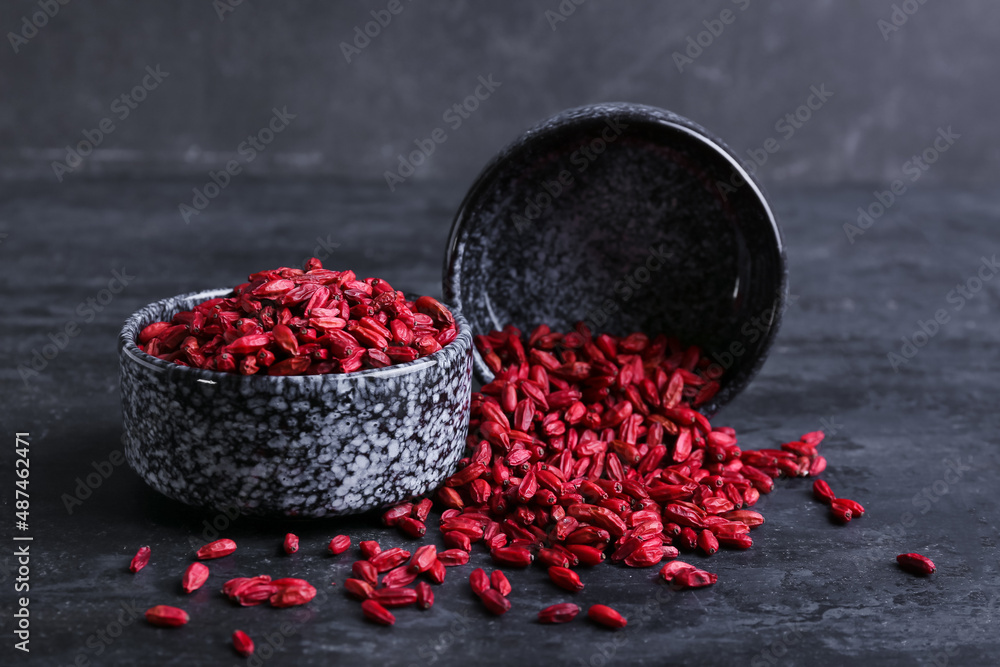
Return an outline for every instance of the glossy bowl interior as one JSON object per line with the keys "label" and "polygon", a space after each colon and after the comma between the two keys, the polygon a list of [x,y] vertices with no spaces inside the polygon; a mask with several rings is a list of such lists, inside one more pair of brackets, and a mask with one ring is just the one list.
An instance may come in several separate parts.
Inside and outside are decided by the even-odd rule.
{"label": "glossy bowl interior", "polygon": [[151,487],[178,501],[215,510],[237,508],[245,515],[321,517],[358,513],[382,507],[433,489],[455,469],[463,451],[468,427],[472,371],[472,334],[465,319],[457,315],[458,338],[438,352],[409,363],[345,374],[301,376],[246,376],[179,366],[145,354],[134,343],[139,332],[150,322],[166,320],[204,300],[231,294],[225,289],[172,297],[146,306],[128,319],[119,336],[120,372],[127,461]]}
{"label": "glossy bowl interior", "polygon": [[[568,110],[531,129],[502,150],[480,173],[454,219],[444,271],[444,296],[469,322],[475,335],[512,324],[527,332],[542,322],[564,332],[581,319],[595,331],[665,333],[707,349],[723,372],[719,394],[701,409],[710,415],[745,387],[759,369],[777,331],[786,293],[785,257],[780,230],[764,194],[727,147],[696,124],[669,111],[621,102]],[[475,352],[477,378],[487,383],[493,376]]]}

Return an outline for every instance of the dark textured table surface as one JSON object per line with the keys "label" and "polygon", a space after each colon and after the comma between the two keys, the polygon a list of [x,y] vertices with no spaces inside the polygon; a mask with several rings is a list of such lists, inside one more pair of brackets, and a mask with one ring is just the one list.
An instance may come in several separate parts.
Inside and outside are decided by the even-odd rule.
{"label": "dark textured table surface", "polygon": [[[369,518],[306,524],[204,515],[160,497],[119,461],[121,429],[116,352],[116,334],[127,315],[154,299],[198,289],[236,284],[251,270],[303,261],[319,247],[329,266],[353,268],[418,292],[440,294],[440,270],[449,223],[467,184],[413,184],[390,195],[382,183],[236,182],[188,225],[177,211],[198,181],[76,181],[60,185],[25,182],[0,184],[0,278],[3,288],[2,481],[4,549],[0,564],[3,664],[242,664],[228,645],[231,630],[241,628],[257,639],[259,664],[715,664],[800,665],[865,663],[946,665],[995,664],[1000,623],[997,374],[1000,369],[1000,281],[985,267],[1000,245],[1000,194],[919,190],[907,194],[851,244],[842,226],[872,201],[872,188],[780,190],[770,194],[787,236],[792,297],[776,344],[758,379],[715,419],[738,429],[743,447],[767,447],[821,427],[826,430],[827,479],[840,494],[864,502],[868,514],[844,527],[830,523],[822,506],[810,499],[809,480],[784,480],[756,506],[767,517],[751,550],[691,558],[720,575],[717,586],[677,593],[656,582],[656,571],[603,566],[584,574],[587,589],[573,596],[551,586],[541,568],[511,573],[513,609],[502,618],[488,616],[467,590],[468,566],[450,570],[431,611],[401,610],[394,628],[370,626],[341,589],[353,558],[325,556],[325,543],[338,531],[396,546],[407,542]],[[234,608],[217,593],[221,580],[257,573],[304,577],[318,584],[320,596],[306,608]],[[581,620],[549,628],[532,621],[538,608],[572,597],[581,604],[610,603],[631,619],[628,629],[612,633]],[[195,546],[215,536],[212,522],[241,545],[237,555],[212,563],[213,577],[205,588],[184,599],[177,584]],[[30,543],[30,655],[13,650],[16,570],[14,532],[35,538]],[[29,529],[14,531],[14,433],[27,431],[31,454]],[[154,629],[136,616],[155,603],[182,604],[193,617],[181,630]],[[35,375],[19,369],[72,322],[80,331]],[[939,572],[926,579],[897,569],[896,553],[919,551],[936,560]],[[920,321],[935,335],[916,335],[916,353],[895,371],[887,357],[920,330]],[[131,554],[143,543],[153,546],[153,562],[137,576],[126,571]],[[303,548],[291,558],[278,553],[281,537],[290,529],[301,535]],[[108,302],[104,293],[117,270],[128,284]],[[473,564],[489,567],[487,554],[476,550]],[[936,328],[928,323],[940,310],[947,321]]]}

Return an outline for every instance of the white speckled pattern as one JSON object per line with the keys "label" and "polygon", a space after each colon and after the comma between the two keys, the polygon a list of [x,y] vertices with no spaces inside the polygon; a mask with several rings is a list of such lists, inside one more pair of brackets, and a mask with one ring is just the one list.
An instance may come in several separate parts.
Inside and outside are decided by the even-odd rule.
{"label": "white speckled pattern", "polygon": [[134,314],[124,326],[119,339],[121,389],[126,437],[126,457],[133,469],[154,488],[175,500],[215,510],[236,505],[243,514],[318,517],[352,514],[375,509],[431,490],[453,471],[464,450],[468,426],[472,375],[472,336],[466,320],[456,316],[460,334],[455,341],[433,355],[405,364],[347,374],[307,376],[243,376],[177,366],[142,353],[133,342],[139,330],[150,322],[165,319],[208,298],[229,295],[228,289],[179,296],[151,304]]}

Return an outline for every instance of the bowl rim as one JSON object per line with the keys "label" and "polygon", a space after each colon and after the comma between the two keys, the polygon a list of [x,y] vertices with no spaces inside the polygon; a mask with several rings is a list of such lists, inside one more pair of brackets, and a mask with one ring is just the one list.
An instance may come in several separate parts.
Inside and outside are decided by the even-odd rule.
{"label": "bowl rim", "polygon": [[[764,213],[777,248],[777,255],[780,267],[778,288],[771,323],[756,358],[749,366],[745,377],[731,384],[724,403],[715,398],[702,408],[713,412],[745,389],[758,374],[779,333],[788,296],[788,271],[786,246],[782,230],[764,189],[725,142],[697,123],[672,111],[649,105],[627,102],[609,102],[579,106],[564,110],[535,124],[502,147],[479,172],[456,211],[446,246],[443,276],[443,295],[454,307],[455,317],[464,315],[461,293],[463,257],[458,251],[460,240],[468,235],[473,218],[470,214],[473,204],[481,199],[492,188],[495,178],[508,160],[522,159],[536,142],[566,129],[608,119],[632,120],[650,125],[659,125],[666,131],[683,133],[707,148],[731,166],[744,180],[743,185],[750,187],[755,199]],[[473,352],[474,373],[481,382],[487,383],[495,377],[474,347]]]}
{"label": "bowl rim", "polygon": [[447,304],[454,315],[458,330],[457,339],[430,355],[400,364],[395,364],[382,368],[361,370],[348,373],[329,373],[325,374],[274,376],[263,374],[245,375],[178,365],[148,354],[138,348],[135,338],[144,326],[148,325],[149,311],[159,305],[174,305],[181,301],[204,301],[208,299],[231,296],[233,288],[218,288],[191,292],[161,299],[147,304],[130,315],[125,321],[119,334],[119,358],[122,365],[128,361],[159,373],[170,373],[190,376],[203,384],[220,384],[228,382],[241,384],[249,382],[272,385],[286,383],[309,383],[319,385],[334,381],[341,383],[348,381],[363,382],[370,379],[379,379],[417,373],[438,366],[442,359],[457,352],[462,348],[472,348],[472,335],[470,325],[464,317],[458,314]]}

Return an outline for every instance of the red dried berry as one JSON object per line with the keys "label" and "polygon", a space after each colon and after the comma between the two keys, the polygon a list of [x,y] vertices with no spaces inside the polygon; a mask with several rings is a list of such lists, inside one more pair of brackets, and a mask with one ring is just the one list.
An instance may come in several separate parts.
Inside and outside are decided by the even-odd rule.
{"label": "red dried berry", "polygon": [[373,586],[377,585],[379,572],[376,568],[370,561],[363,560],[361,561],[355,561],[352,565],[352,572],[355,577],[368,583]]}
{"label": "red dried berry", "polygon": [[469,580],[472,590],[476,595],[480,595],[485,591],[491,588],[491,582],[489,577],[483,568],[475,568],[470,574]]}
{"label": "red dried berry", "polygon": [[415,589],[399,587],[375,589],[371,595],[371,599],[377,602],[386,608],[407,606],[416,603],[418,595]]}
{"label": "red dried berry", "polygon": [[272,607],[283,608],[305,604],[312,600],[317,595],[317,590],[306,581],[299,579],[279,579],[270,583],[278,589],[268,598]]}
{"label": "red dried berry", "polygon": [[919,575],[928,575],[936,571],[936,565],[929,558],[917,553],[907,553],[898,555],[896,559],[901,568],[908,572]]}
{"label": "red dried berry", "polygon": [[830,503],[835,502],[851,510],[852,518],[857,518],[863,516],[865,512],[864,507],[859,503],[849,499],[837,498]]}
{"label": "red dried berry", "polygon": [[362,602],[361,606],[364,616],[369,620],[378,624],[385,625],[393,625],[395,622],[395,617],[385,607],[375,600],[369,599]]}
{"label": "red dried berry", "polygon": [[175,607],[164,605],[158,605],[148,609],[145,613],[145,618],[150,624],[162,627],[178,627],[189,622],[189,615],[185,611]]}
{"label": "red dried berry", "polygon": [[332,538],[328,546],[329,552],[334,555],[338,555],[343,553],[349,549],[351,545],[351,538],[346,535],[338,535]]}
{"label": "red dried berry", "polygon": [[597,604],[591,606],[588,611],[588,618],[597,623],[613,629],[621,628],[627,626],[627,620],[622,615],[612,608],[605,605]]}
{"label": "red dried berry", "polygon": [[362,600],[369,599],[373,590],[374,590],[372,585],[366,581],[359,579],[349,578],[344,581],[345,590],[351,595]]}
{"label": "red dried berry", "polygon": [[409,551],[406,551],[400,548],[393,548],[382,552],[371,558],[368,562],[379,572],[386,572],[399,566],[409,560],[411,555]]}
{"label": "red dried berry", "polygon": [[238,654],[244,657],[248,657],[254,653],[254,643],[250,637],[244,632],[240,630],[235,630],[232,635],[232,643],[234,648]]}
{"label": "red dried berry", "polygon": [[837,521],[843,523],[847,523],[851,521],[853,517],[853,513],[850,507],[836,499],[831,502],[830,506],[831,516]]}
{"label": "red dried berry", "polygon": [[509,581],[505,575],[501,570],[494,570],[490,575],[490,584],[492,588],[496,590],[505,597],[511,593],[512,587]]}
{"label": "red dried berry", "polygon": [[415,539],[422,537],[426,534],[426,525],[422,522],[412,517],[404,517],[397,523],[397,527],[402,533],[408,537]]}
{"label": "red dried berry", "polygon": [[457,549],[449,549],[437,553],[437,559],[443,563],[443,565],[450,567],[467,564],[469,561],[470,555],[468,551]]}
{"label": "red dried berry", "polygon": [[718,578],[715,574],[699,569],[692,569],[678,572],[672,579],[672,584],[677,588],[698,588],[710,585],[716,583]]}
{"label": "red dried berry", "polygon": [[824,503],[829,505],[836,497],[827,482],[823,480],[815,480],[813,484],[813,494],[816,499]]}
{"label": "red dried berry", "polygon": [[680,574],[699,569],[694,566],[682,561],[673,561],[663,566],[659,573],[660,576],[665,582],[670,583]]}
{"label": "red dried berry", "polygon": [[430,586],[425,582],[420,581],[416,586],[417,596],[416,604],[419,608],[425,610],[430,608],[434,603],[434,593]]}
{"label": "red dried berry", "polygon": [[540,623],[549,624],[554,624],[570,622],[577,616],[580,610],[578,606],[572,603],[560,603],[548,607],[538,612],[538,619]]}
{"label": "red dried berry", "polygon": [[381,549],[377,542],[369,540],[370,541],[363,541],[359,543],[359,548],[364,559],[368,559],[380,553]]}
{"label": "red dried berry", "polygon": [[439,558],[426,573],[427,577],[432,583],[441,584],[445,580],[446,572],[446,568],[443,562]]}
{"label": "red dried berry", "polygon": [[186,593],[190,593],[198,589],[207,581],[209,574],[209,568],[200,562],[190,563],[182,578],[182,588]]}
{"label": "red dried berry", "polygon": [[400,566],[386,573],[382,578],[382,585],[386,587],[402,587],[407,586],[416,580],[419,573],[412,570],[406,566]]}
{"label": "red dried berry", "polygon": [[568,568],[555,566],[548,569],[548,573],[551,581],[561,588],[574,592],[578,592],[584,589],[584,585],[577,574]]}
{"label": "red dried berry", "polygon": [[425,545],[418,548],[414,554],[411,563],[407,566],[411,572],[418,573],[424,572],[430,569],[438,558],[437,548],[433,545]]}
{"label": "red dried berry", "polygon": [[220,539],[203,546],[196,552],[196,557],[201,560],[213,559],[223,557],[231,554],[236,551],[237,545],[232,539]]}
{"label": "red dried berry", "polygon": [[511,604],[509,600],[494,589],[488,588],[479,595],[480,599],[488,611],[496,615],[501,615],[510,610]]}
{"label": "red dried berry", "polygon": [[133,573],[136,573],[145,567],[149,562],[151,554],[151,550],[149,546],[144,546],[140,548],[131,561],[129,570]]}

